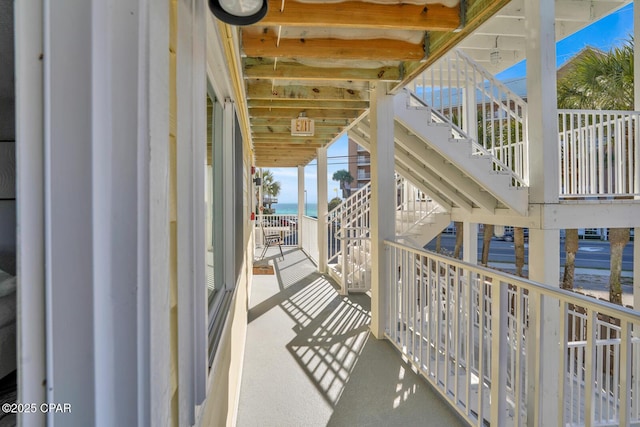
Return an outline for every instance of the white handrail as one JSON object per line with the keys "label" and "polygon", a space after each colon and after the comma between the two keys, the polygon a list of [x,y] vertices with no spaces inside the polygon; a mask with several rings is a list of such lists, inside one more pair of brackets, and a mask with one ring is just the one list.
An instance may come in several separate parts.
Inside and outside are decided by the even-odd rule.
{"label": "white handrail", "polygon": [[[627,425],[640,422],[640,312],[482,267],[385,240],[386,262],[390,276],[387,285],[389,306],[386,315],[387,337],[467,421],[474,425],[483,425],[485,419],[492,425],[525,425],[536,409],[531,402],[541,402],[543,408],[556,406],[562,422],[553,419],[553,425]],[[546,369],[556,368],[560,374],[558,400],[549,400],[539,387],[530,387],[528,381],[538,381],[528,375],[534,367],[541,371],[537,375],[542,378]],[[560,345],[541,354],[538,338],[557,334]],[[560,324],[544,323],[541,308],[543,301],[546,308],[557,307]],[[531,389],[541,394],[530,397]]]}
{"label": "white handrail", "polygon": [[450,51],[415,79],[407,88],[416,97],[432,109],[432,120],[438,121],[443,119],[457,126],[459,133],[473,142],[477,154],[492,156],[495,169],[510,173],[513,178],[513,186],[528,186],[529,178],[527,133],[527,106],[526,102],[460,50],[455,49]]}

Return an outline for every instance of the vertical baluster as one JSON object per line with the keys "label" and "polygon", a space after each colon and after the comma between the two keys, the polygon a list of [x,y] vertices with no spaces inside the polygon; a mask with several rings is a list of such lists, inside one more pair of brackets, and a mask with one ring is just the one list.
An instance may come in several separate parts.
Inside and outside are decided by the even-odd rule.
{"label": "vertical baluster", "polygon": [[434,260],[429,256],[427,268],[428,272],[427,281],[428,287],[427,289],[429,305],[428,317],[429,321],[428,336],[428,345],[427,349],[428,351],[427,358],[429,362],[429,367],[428,371],[430,376],[433,376],[433,371],[434,363],[432,362],[433,356],[433,346],[434,341],[433,337],[434,323],[434,315],[436,308],[433,297],[434,293],[433,287],[434,273],[433,275],[434,267]]}
{"label": "vertical baluster", "polygon": [[479,319],[478,356],[478,406],[477,410],[479,422],[479,425],[483,425],[483,409],[484,401],[483,397],[484,379],[485,374],[484,371],[484,362],[485,341],[484,337],[485,333],[484,331],[485,325],[485,293],[484,289],[485,285],[485,276],[480,274],[479,279],[478,293],[479,299]]}
{"label": "vertical baluster", "polygon": [[425,260],[423,255],[419,255],[419,262],[417,268],[418,268],[419,284],[418,298],[419,302],[419,316],[420,332],[419,339],[420,337],[419,352],[419,367],[420,371],[424,373],[424,354],[423,350],[425,342],[424,340],[425,320],[425,296],[423,291],[425,286],[424,279],[424,262]]}
{"label": "vertical baluster", "polygon": [[522,373],[523,371],[521,354],[522,352],[521,348],[523,336],[523,322],[525,314],[523,292],[522,287],[518,286],[516,292],[516,302],[514,307],[515,329],[515,335],[513,339],[515,339],[515,368],[513,372],[514,380],[512,387],[514,391],[514,427],[519,427],[521,424],[521,412],[522,390],[522,386],[521,382],[523,377]]}
{"label": "vertical baluster", "polygon": [[[565,382],[566,374],[567,344],[568,338],[567,340],[568,332],[566,319],[567,307],[566,302],[560,300],[559,330],[559,376],[558,387],[559,393],[557,394],[564,399]],[[561,409],[558,413],[559,415],[558,425],[564,425],[564,405],[560,405]]]}
{"label": "vertical baluster", "polygon": [[597,314],[591,309],[587,307],[587,318],[586,322],[587,330],[586,338],[585,361],[584,367],[585,373],[585,402],[584,407],[585,427],[591,427],[594,423],[594,409],[594,385],[596,378],[595,372],[596,358],[596,328],[595,321]]}
{"label": "vertical baluster", "polygon": [[491,329],[492,339],[491,344],[492,350],[491,365],[491,391],[490,419],[492,425],[501,426],[505,425],[506,421],[506,378],[507,341],[506,336],[508,312],[508,304],[507,283],[501,282],[495,278],[493,279],[491,296],[492,300],[491,321]]}
{"label": "vertical baluster", "polygon": [[[621,318],[619,366],[619,383],[620,387],[619,406],[619,426],[626,427],[630,426],[631,410],[631,391],[632,385],[629,381],[633,381],[632,360],[632,342],[631,323]],[[634,393],[634,397],[637,406],[638,395]],[[614,398],[614,404],[617,402]],[[636,383],[638,381],[636,376]]]}
{"label": "vertical baluster", "polygon": [[449,349],[451,330],[450,307],[450,272],[451,266],[447,263],[445,263],[446,271],[445,269],[444,294],[444,320],[441,316],[440,320],[442,321],[445,330],[444,331],[444,385],[445,395],[449,394],[450,358],[450,349]]}
{"label": "vertical baluster", "polygon": [[465,288],[466,298],[466,312],[467,316],[466,321],[466,334],[465,357],[465,399],[464,403],[465,407],[465,413],[467,416],[471,414],[470,405],[471,373],[473,364],[472,362],[474,347],[473,321],[474,309],[473,286],[475,275],[471,270],[467,270],[466,274],[468,283]]}
{"label": "vertical baluster", "polygon": [[630,144],[634,155],[630,156],[633,161],[633,188],[630,192],[635,195],[640,195],[640,126],[640,118],[637,113],[633,113],[633,136]]}
{"label": "vertical baluster", "polygon": [[454,315],[454,355],[453,359],[454,399],[454,404],[457,404],[459,399],[458,388],[458,374],[460,362],[460,333],[459,329],[460,321],[460,310],[461,308],[459,295],[460,295],[462,286],[461,285],[460,268],[456,267],[454,274],[454,290],[453,295],[455,296],[454,307],[455,312]]}
{"label": "vertical baluster", "polygon": [[[613,366],[608,367],[607,372],[610,379],[610,383],[607,389],[609,393],[613,392],[613,399],[608,398],[607,401],[608,415],[607,419],[618,418],[620,413],[617,409],[617,404],[619,397],[622,392],[619,388],[620,384],[620,375],[621,364],[625,362],[621,358],[621,344],[619,345],[613,345],[610,347],[613,352]],[[614,329],[610,328],[610,338],[621,339],[621,330],[616,334]],[[611,357],[607,357],[607,362],[611,365]],[[613,368],[613,375],[609,374]]]}
{"label": "vertical baluster", "polygon": [[398,325],[397,327],[398,319],[398,288],[397,265],[397,248],[394,246],[386,249],[387,259],[391,267],[388,272],[389,287],[388,287],[390,295],[389,296],[390,305],[389,322],[389,332],[391,335],[393,344],[398,342]]}
{"label": "vertical baluster", "polygon": [[434,280],[435,278],[434,288],[435,293],[434,300],[435,305],[434,308],[434,320],[435,338],[433,342],[435,357],[435,383],[438,388],[440,387],[440,348],[441,326],[441,305],[440,272],[441,262],[438,260],[434,260],[436,270]]}

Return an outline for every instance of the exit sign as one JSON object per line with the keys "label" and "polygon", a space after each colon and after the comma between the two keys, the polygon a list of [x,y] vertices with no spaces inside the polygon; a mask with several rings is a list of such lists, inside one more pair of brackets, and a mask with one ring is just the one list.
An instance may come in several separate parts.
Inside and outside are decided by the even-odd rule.
{"label": "exit sign", "polygon": [[292,119],[291,124],[291,136],[314,136],[314,121],[306,117],[299,117],[295,119]]}

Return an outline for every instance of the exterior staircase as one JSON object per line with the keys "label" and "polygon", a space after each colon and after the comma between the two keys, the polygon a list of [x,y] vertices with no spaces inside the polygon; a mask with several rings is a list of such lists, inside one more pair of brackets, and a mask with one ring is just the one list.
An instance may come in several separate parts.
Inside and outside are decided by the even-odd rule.
{"label": "exterior staircase", "polygon": [[[329,273],[342,287],[345,292],[365,292],[369,290],[370,278],[370,256],[369,219],[371,192],[371,184],[369,183],[327,214],[327,219],[329,238],[328,261]],[[419,189],[398,174],[396,180],[397,196],[396,217],[396,235],[399,241],[421,248],[438,235],[451,221],[449,213]]]}
{"label": "exterior staircase", "polygon": [[[521,215],[528,214],[528,166],[526,134],[526,103],[480,66],[458,51],[454,51],[432,66],[431,74],[415,80],[413,88],[407,88],[394,97],[394,136],[396,170],[449,212],[454,206],[470,213],[475,207],[494,214],[496,208],[508,208]],[[371,132],[368,117],[364,116],[349,132],[349,137],[370,151]]]}

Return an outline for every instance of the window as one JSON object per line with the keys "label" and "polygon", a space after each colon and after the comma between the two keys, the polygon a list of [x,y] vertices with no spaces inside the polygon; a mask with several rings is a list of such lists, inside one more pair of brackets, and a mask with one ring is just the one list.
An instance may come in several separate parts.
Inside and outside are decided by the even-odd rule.
{"label": "window", "polygon": [[212,365],[226,315],[229,309],[233,293],[243,260],[243,249],[245,216],[244,207],[244,185],[243,146],[239,123],[234,112],[234,105],[230,102],[221,103],[216,97],[210,95],[207,100],[208,122],[207,142],[211,159],[208,167],[206,191],[207,209],[207,240],[212,244],[207,246],[207,269],[209,334],[209,366]]}

